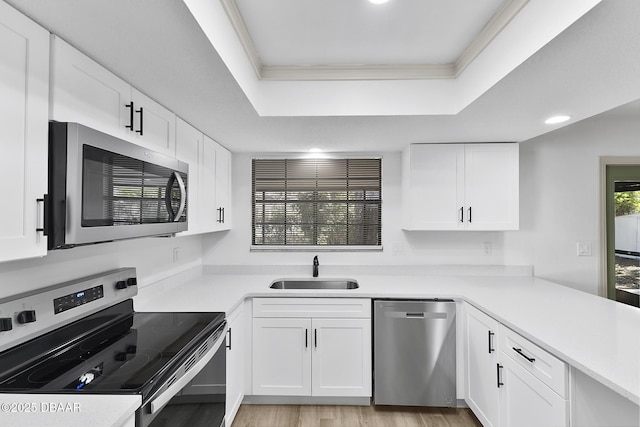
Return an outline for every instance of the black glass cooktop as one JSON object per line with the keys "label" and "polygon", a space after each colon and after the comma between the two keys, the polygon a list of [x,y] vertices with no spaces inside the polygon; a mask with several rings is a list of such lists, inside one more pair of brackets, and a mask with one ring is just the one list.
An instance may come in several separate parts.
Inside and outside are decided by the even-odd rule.
{"label": "black glass cooktop", "polygon": [[0,354],[0,392],[90,393],[140,393],[144,395],[171,373],[174,366],[181,364],[184,356],[201,343],[201,338],[208,336],[224,322],[224,313],[174,313],[134,312],[132,301],[128,300],[23,344]]}

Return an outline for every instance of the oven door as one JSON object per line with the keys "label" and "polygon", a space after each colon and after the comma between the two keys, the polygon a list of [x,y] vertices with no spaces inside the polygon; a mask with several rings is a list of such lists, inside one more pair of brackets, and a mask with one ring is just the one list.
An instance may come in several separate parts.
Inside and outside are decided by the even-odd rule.
{"label": "oven door", "polygon": [[[215,427],[224,427],[225,423],[226,388],[226,353],[225,338],[227,331],[226,322],[224,328],[220,328],[182,362],[175,372],[166,379],[161,387],[150,398],[145,400],[136,413],[136,427],[193,427],[193,425],[205,425]],[[197,420],[202,420],[202,424],[198,424]]]}

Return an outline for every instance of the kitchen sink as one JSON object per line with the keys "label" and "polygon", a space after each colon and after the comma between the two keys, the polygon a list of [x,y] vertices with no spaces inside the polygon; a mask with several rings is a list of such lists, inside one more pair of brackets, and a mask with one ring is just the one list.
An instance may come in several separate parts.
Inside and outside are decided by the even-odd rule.
{"label": "kitchen sink", "polygon": [[270,286],[271,289],[321,289],[334,290],[338,289],[351,290],[360,288],[357,281],[349,279],[281,279],[273,282]]}

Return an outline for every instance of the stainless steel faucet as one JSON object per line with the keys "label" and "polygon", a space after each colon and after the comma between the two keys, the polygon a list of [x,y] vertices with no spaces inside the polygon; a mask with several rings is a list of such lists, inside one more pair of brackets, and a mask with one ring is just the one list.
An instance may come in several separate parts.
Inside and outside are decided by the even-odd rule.
{"label": "stainless steel faucet", "polygon": [[318,268],[319,264],[318,257],[316,256],[314,256],[313,261],[313,277],[318,277],[318,272],[319,274]]}

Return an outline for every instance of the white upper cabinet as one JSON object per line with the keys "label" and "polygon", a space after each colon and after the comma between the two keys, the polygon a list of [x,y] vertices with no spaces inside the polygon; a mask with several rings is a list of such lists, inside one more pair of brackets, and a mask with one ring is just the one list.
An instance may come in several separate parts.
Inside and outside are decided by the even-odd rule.
{"label": "white upper cabinet", "polygon": [[134,107],[134,130],[132,134],[136,137],[135,142],[138,144],[171,156],[175,156],[176,144],[176,118],[175,114],[136,89],[131,87],[131,97]]}
{"label": "white upper cabinet", "polygon": [[402,192],[403,228],[409,230],[516,230],[519,226],[519,149],[517,143],[497,143],[493,144],[412,144],[403,152]]}
{"label": "white upper cabinet", "polygon": [[175,114],[143,94],[96,62],[56,36],[52,36],[52,80],[51,119],[63,122],[77,122],[101,131],[173,157],[175,156]]}
{"label": "white upper cabinet", "polygon": [[49,63],[49,33],[5,3],[0,1],[0,94],[0,127],[2,131],[0,165],[0,179],[3,183],[3,198],[2,219],[0,223],[0,261],[5,261],[46,255],[47,240],[42,231],[44,216],[42,199],[47,191],[47,182]]}
{"label": "white upper cabinet", "polygon": [[192,126],[181,119],[177,117],[176,126],[176,156],[178,160],[188,163],[189,167],[189,172],[187,186],[188,190],[187,199],[187,208],[188,230],[180,234],[195,234],[200,232],[199,213],[200,210],[199,205],[200,183],[199,179],[200,161],[200,151],[202,148],[203,134]]}
{"label": "white upper cabinet", "polygon": [[228,230],[231,228],[231,163],[232,157],[230,151],[216,143],[215,150],[215,202],[216,216],[215,231]]}
{"label": "white upper cabinet", "polygon": [[210,138],[181,119],[177,117],[176,134],[176,158],[189,164],[188,199],[188,231],[183,234],[206,233],[230,229],[230,212],[228,207],[230,200],[230,190],[231,156],[230,152]]}

